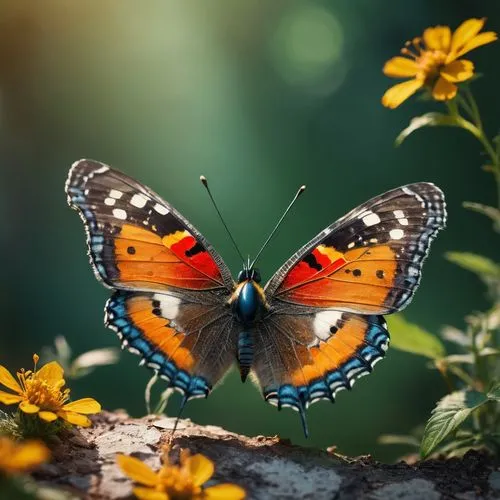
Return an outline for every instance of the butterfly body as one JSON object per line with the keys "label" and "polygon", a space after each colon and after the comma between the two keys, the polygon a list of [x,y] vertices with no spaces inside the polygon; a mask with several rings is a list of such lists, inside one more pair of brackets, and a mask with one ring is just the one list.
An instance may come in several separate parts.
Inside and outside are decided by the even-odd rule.
{"label": "butterfly body", "polygon": [[350,389],[358,378],[371,372],[373,367],[385,354],[390,339],[383,316],[403,309],[410,301],[420,281],[422,265],[434,237],[444,226],[446,215],[443,193],[431,183],[416,183],[391,190],[359,206],[326,228],[291,257],[264,286],[260,285],[260,273],[251,264],[245,265],[235,282],[222,259],[206,239],[175,209],[147,187],[120,172],[94,160],[80,160],[70,170],[65,188],[70,206],[78,211],[85,225],[90,259],[96,277],[115,292],[106,305],[105,325],[117,332],[124,347],[141,357],[141,361],[164,378],[168,386],[184,394],[183,404],[194,397],[206,397],[234,362],[238,364],[242,381],[252,372],[261,388],[265,400],[279,408],[290,407],[299,412],[306,433],[305,411],[310,404],[322,399],[333,401],[340,390]]}

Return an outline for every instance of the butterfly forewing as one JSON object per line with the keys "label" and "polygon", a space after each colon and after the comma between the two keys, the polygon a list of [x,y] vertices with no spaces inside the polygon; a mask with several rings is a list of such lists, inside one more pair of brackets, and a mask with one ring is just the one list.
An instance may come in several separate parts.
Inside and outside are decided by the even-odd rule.
{"label": "butterfly forewing", "polygon": [[417,183],[390,191],[360,206],[326,229],[298,252],[274,275],[265,288],[269,300],[275,300],[294,304],[336,309],[363,314],[387,314],[404,308],[410,301],[420,281],[422,264],[428,252],[429,246],[439,229],[444,227],[446,215],[443,193],[435,185],[427,183]]}
{"label": "butterfly forewing", "polygon": [[82,160],[75,163],[70,171],[66,186],[69,205],[80,213],[84,221],[88,237],[89,254],[96,276],[109,286],[115,288],[150,290],[184,289],[201,290],[226,288],[229,292],[233,285],[230,271],[213,248],[197,230],[172,207],[149,189],[131,178],[99,162],[88,160]]}

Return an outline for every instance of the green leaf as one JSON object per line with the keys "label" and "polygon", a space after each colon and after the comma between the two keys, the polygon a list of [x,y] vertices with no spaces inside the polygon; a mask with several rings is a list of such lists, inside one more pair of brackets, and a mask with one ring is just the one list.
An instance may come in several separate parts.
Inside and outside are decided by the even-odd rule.
{"label": "green leaf", "polygon": [[487,396],[490,400],[500,401],[500,383],[497,383],[488,391]]}
{"label": "green leaf", "polygon": [[445,354],[445,350],[444,346],[438,337],[428,332],[417,325],[409,322],[400,314],[387,318],[391,337],[391,346],[397,349],[415,354],[424,356],[433,359],[441,359]]}
{"label": "green leaf", "polygon": [[395,141],[395,146],[400,146],[409,135],[421,128],[433,126],[453,126],[458,127],[462,125],[456,117],[436,112],[430,112],[421,116],[413,118],[410,123],[397,137]]}
{"label": "green leaf", "polygon": [[455,391],[441,399],[438,403],[425,427],[424,434],[421,446],[421,453],[422,457],[428,456],[440,442],[456,429],[473,411],[488,401],[488,399],[485,394],[474,390]]}
{"label": "green leaf", "polygon": [[466,252],[448,252],[444,255],[448,260],[465,269],[475,273],[483,277],[487,276],[489,277],[500,278],[500,266],[490,259],[477,254]]}

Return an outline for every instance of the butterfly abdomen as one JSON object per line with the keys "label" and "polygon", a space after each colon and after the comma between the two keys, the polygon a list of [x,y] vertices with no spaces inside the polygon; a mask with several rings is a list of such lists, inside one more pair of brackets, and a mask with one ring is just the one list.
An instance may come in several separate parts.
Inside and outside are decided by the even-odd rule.
{"label": "butterfly abdomen", "polygon": [[249,373],[253,362],[254,350],[254,344],[251,332],[246,331],[242,331],[239,335],[238,340],[238,349],[237,356],[241,378],[242,382],[245,382],[247,377]]}

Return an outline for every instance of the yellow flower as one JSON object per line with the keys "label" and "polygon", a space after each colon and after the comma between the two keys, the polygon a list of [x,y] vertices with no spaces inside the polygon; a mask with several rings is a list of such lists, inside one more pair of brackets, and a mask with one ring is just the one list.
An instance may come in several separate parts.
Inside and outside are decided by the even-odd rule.
{"label": "yellow flower", "polygon": [[43,443],[36,441],[29,441],[18,443],[4,436],[0,436],[0,473],[11,475],[26,472],[36,467],[49,459],[50,453],[48,449]]}
{"label": "yellow flower", "polygon": [[169,460],[168,451],[163,455],[163,465],[159,471],[155,472],[148,466],[136,458],[124,455],[117,455],[117,463],[125,474],[134,481],[145,486],[133,488],[133,492],[138,499],[145,500],[178,500],[199,499],[222,500],[237,500],[245,498],[245,490],[235,484],[225,483],[202,489],[203,484],[211,478],[214,472],[214,465],[212,461],[200,454],[191,456],[188,450],[181,450],[180,466],[173,465]]}
{"label": "yellow flower", "polygon": [[0,365],[0,384],[11,390],[14,394],[0,390],[0,402],[7,405],[19,404],[19,409],[27,414],[38,414],[39,418],[46,422],[52,422],[60,418],[72,424],[84,427],[91,426],[91,421],[86,415],[101,412],[101,405],[92,398],[85,398],[68,403],[70,392],[69,388],[64,389],[65,381],[63,377],[64,372],[61,366],[55,361],[48,363],[38,370],[35,368],[39,358],[35,353],[33,357],[35,367],[33,371],[21,369],[17,374],[18,382],[9,372],[6,368]]}
{"label": "yellow flower", "polygon": [[[484,25],[485,19],[472,18],[462,23],[453,34],[448,26],[439,26],[428,28],[424,31],[423,36],[406,43],[406,47],[401,50],[402,56],[395,57],[386,62],[383,71],[386,76],[397,78],[413,78],[405,82],[396,85],[388,89],[382,98],[382,104],[387,107],[393,109],[397,107],[422,87],[426,87],[431,90],[433,98],[439,101],[448,100],[454,98],[457,92],[457,83],[470,79],[474,73],[474,66],[471,61],[459,58],[474,49],[497,40],[497,34],[493,32],[487,32],[479,33]],[[414,51],[408,47],[412,46]]]}

